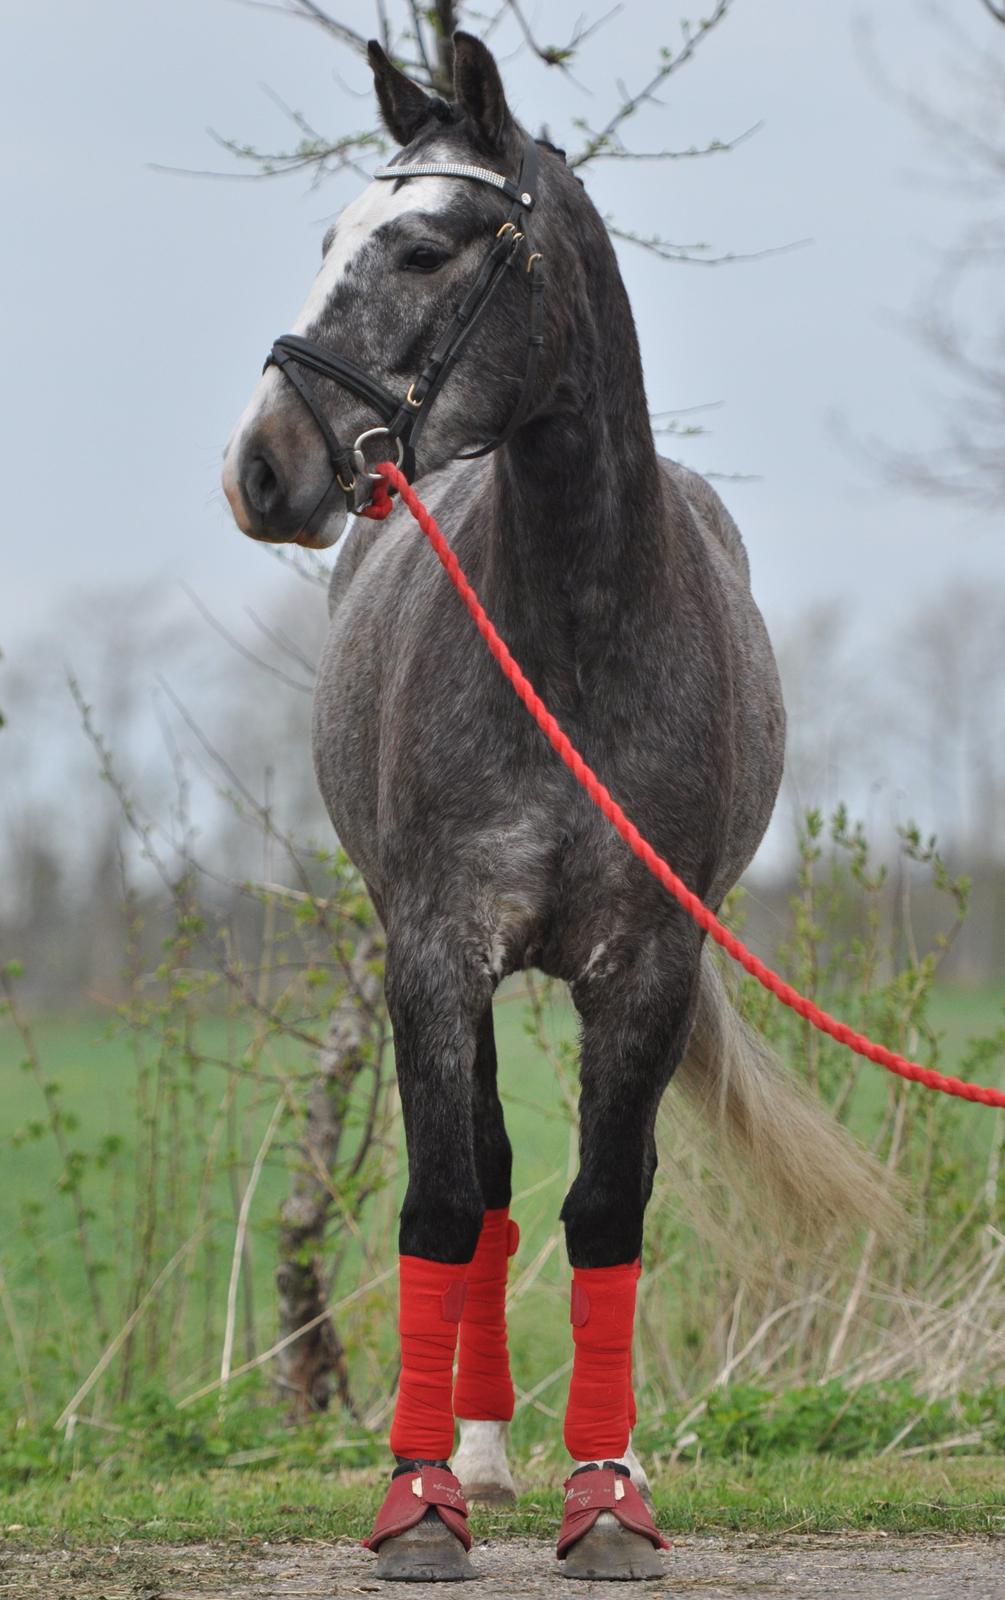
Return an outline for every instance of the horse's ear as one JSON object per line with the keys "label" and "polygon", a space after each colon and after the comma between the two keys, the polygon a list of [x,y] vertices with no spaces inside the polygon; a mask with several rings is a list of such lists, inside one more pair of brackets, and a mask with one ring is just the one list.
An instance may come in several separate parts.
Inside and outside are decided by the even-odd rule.
{"label": "horse's ear", "polygon": [[481,40],[467,33],[459,31],[454,34],[454,95],[457,106],[470,118],[487,149],[501,153],[514,123],[506,101],[504,88],[495,59]]}
{"label": "horse's ear", "polygon": [[376,40],[370,40],[367,47],[368,58],[373,72],[376,92],[384,123],[392,137],[402,146],[409,144],[426,122],[435,114],[433,100],[394,65]]}

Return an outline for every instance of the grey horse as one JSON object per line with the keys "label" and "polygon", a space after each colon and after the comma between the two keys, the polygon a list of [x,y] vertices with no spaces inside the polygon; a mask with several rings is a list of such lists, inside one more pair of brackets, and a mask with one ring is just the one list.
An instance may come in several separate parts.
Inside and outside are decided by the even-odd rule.
{"label": "grey horse", "polygon": [[[314,697],[314,751],[318,780],[339,838],[362,875],[387,934],[386,979],[410,1170],[400,1221],[402,1382],[391,1442],[397,1464],[374,1540],[382,1577],[454,1578],[467,1572],[460,1481],[477,1494],[503,1496],[513,1489],[504,1447],[511,1400],[500,1299],[507,1264],[497,1225],[510,1204],[511,1152],[497,1090],[491,998],[506,975],[533,967],[567,984],[581,1021],[580,1168],[561,1209],[573,1279],[574,1362],[565,1435],[573,1460],[560,1548],[568,1575],[642,1577],[659,1572],[659,1537],[644,1506],[645,1477],[631,1450],[631,1334],[645,1214],[657,1165],[656,1112],[673,1073],[793,1217],[840,1224],[878,1205],[877,1181],[862,1156],[738,1020],[700,931],[643,868],[573,782],[503,680],[407,511],[398,506],[386,522],[355,520],[341,543],[330,589],[331,626]],[[435,393],[411,467],[496,626],[554,714],[651,843],[713,909],[751,861],[771,815],[783,765],[784,716],[776,669],[737,527],[709,483],[655,451],[632,313],[603,221],[557,149],[536,141],[532,222],[491,299]],[[415,382],[512,212],[492,173],[514,185],[531,141],[510,113],[494,58],[476,38],[457,34],[454,102],[429,97],[370,47],[383,121],[402,148],[391,179],[375,180],[338,218],[293,336],[341,355],[395,396]],[[342,532],[345,495],[359,509],[368,478],[350,481],[331,441],[375,428],[367,393],[319,368],[297,384],[275,363],[267,368],[227,447],[223,483],[239,527],[254,538],[329,546]],[[542,337],[527,367],[532,267],[546,270]],[[456,458],[502,437],[505,443],[474,462]],[[452,1474],[455,1412],[463,1420]]]}

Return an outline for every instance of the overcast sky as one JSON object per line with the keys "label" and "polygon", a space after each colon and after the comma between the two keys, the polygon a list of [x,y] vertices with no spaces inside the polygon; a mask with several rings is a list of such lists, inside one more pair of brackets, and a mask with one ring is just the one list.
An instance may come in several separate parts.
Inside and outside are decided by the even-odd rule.
{"label": "overcast sky", "polygon": [[[218,489],[220,450],[250,391],[272,337],[289,326],[316,267],[324,225],[359,185],[350,177],[313,193],[302,179],[221,182],[160,174],[151,166],[227,167],[206,127],[268,148],[290,142],[291,130],[263,83],[332,134],[369,122],[368,73],[308,25],[228,0],[4,0],[0,108],[4,194],[0,295],[3,311],[4,556],[0,584],[0,639],[8,656],[66,600],[111,581],[157,578],[173,593],[183,579],[224,615],[278,582],[276,563],[235,530]],[[722,486],[750,548],[756,593],[776,629],[812,600],[837,595],[872,627],[963,573],[1005,578],[1001,518],[926,504],[884,490],[840,439],[836,417],[864,433],[918,445],[938,437],[937,378],[897,324],[930,279],[938,247],[955,239],[971,215],[955,193],[923,181],[932,156],[923,136],[867,75],[855,24],[873,18],[876,51],[897,79],[937,92],[945,85],[946,37],[925,23],[920,1],[736,0],[732,15],[628,136],[641,147],[725,140],[762,121],[763,130],[730,155],[642,170],[611,163],[588,180],[596,201],[630,227],[743,252],[809,238],[808,247],[754,263],[713,269],[664,265],[627,245],[620,251],[641,334],[652,409],[712,404],[709,436],[677,448],[693,466],[759,477]],[[626,0],[621,15],[592,40],[577,68],[588,95],[524,53],[503,64],[515,111],[534,128],[545,119],[555,140],[575,145],[572,117],[602,118],[615,76],[640,85],[661,42],[675,44],[682,5]],[[561,42],[586,0],[536,5],[542,38]],[[1005,37],[975,0],[954,7],[983,48],[1005,52]],[[493,41],[508,56],[517,36],[502,28]],[[344,13],[360,24],[373,8],[355,3]]]}

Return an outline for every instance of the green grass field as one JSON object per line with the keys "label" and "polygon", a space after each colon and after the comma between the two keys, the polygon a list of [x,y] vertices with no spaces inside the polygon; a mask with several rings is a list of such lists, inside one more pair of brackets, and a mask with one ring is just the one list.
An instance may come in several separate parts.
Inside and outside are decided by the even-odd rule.
{"label": "green grass field", "polygon": [[[569,1160],[567,1123],[558,1084],[526,1031],[526,1012],[515,985],[502,990],[495,1011],[502,1089],[515,1157],[514,1190],[537,1192],[526,1204],[521,1225],[527,1238],[536,1239],[539,1228],[553,1225]],[[46,1071],[61,1084],[64,1108],[80,1120],[75,1142],[86,1146],[107,1135],[128,1135],[134,1120],[132,1097],[135,1072],[132,1037],[98,1016],[42,1019],[33,1028]],[[30,1263],[18,1257],[16,1238],[21,1204],[27,1200],[43,1205],[38,1231],[60,1259],[72,1259],[73,1243],[66,1226],[65,1208],[56,1190],[60,1169],[58,1154],[46,1138],[4,1150],[3,1183],[0,1187],[0,1231],[7,1270],[13,1282]],[[954,1071],[970,1037],[991,1032],[1003,1022],[1003,992],[990,988],[976,991],[936,990],[931,1007],[932,1020],[944,1040],[943,1070]],[[0,1018],[0,1089],[5,1137],[43,1117],[44,1109],[36,1084],[19,1066],[24,1052],[10,1020]],[[575,1019],[568,1006],[555,1001],[549,1012],[549,1028],[556,1042],[575,1036]],[[223,1021],[203,1021],[203,1047],[209,1053],[234,1054]],[[259,1208],[265,1214],[284,1190],[285,1175],[278,1168],[265,1172]],[[265,1095],[254,1126],[260,1134],[269,1113]],[[881,1068],[867,1067],[881,1088],[886,1082]],[[225,1087],[225,1073],[218,1071],[218,1093]],[[296,1060],[287,1040],[286,1054],[291,1063]]]}
{"label": "green grass field", "polygon": [[[82,1543],[132,1539],[163,1541],[360,1538],[369,1531],[386,1484],[383,1473],[335,1475],[315,1471],[280,1469],[251,1474],[237,1470],[109,1479],[106,1474],[84,1473],[60,1484],[33,1484],[5,1493],[0,1538],[19,1544]],[[654,1495],[658,1523],[672,1533],[826,1533],[880,1528],[891,1533],[1005,1533],[1005,1492],[1000,1461],[959,1459],[948,1463],[891,1461],[843,1463],[797,1458],[769,1463],[720,1463],[669,1469],[655,1482]],[[473,1512],[472,1530],[476,1539],[520,1534],[551,1539],[560,1516],[560,1491],[552,1479],[529,1487],[512,1513]]]}
{"label": "green grass field", "polygon": [[[78,1250],[70,1208],[59,1187],[61,1160],[51,1138],[41,1130],[46,1108],[34,1079],[20,1067],[24,1050],[9,1020],[0,1018],[0,1102],[3,1106],[3,1181],[0,1187],[0,1262],[15,1297],[32,1278],[40,1247],[66,1286],[68,1302],[80,1294]],[[533,1251],[555,1224],[569,1165],[569,1132],[558,1083],[525,1031],[526,1013],[520,994],[509,991],[496,1007],[496,1025],[507,1119],[517,1157],[513,1182],[517,1193],[531,1191],[520,1207],[525,1246]],[[97,1017],[41,1019],[32,1028],[46,1074],[60,1084],[62,1108],[76,1121],[70,1143],[88,1149],[109,1138],[133,1139],[136,1125],[134,1093],[136,1070],[133,1036]],[[256,1289],[268,1297],[273,1269],[268,1236],[288,1181],[281,1151],[267,1162],[255,1198],[252,1232],[264,1235],[253,1264]],[[98,1256],[113,1254],[123,1246],[118,1224],[124,1222],[111,1163],[105,1171],[94,1167],[87,1174],[88,1203],[94,1214],[90,1226]],[[239,1162],[241,1186],[277,1096],[274,1083],[242,1085],[233,1116],[235,1130],[239,1126],[244,1148],[228,1151]],[[233,1063],[240,1058],[241,1041],[229,1036],[226,1023],[210,1017],[200,1022],[200,1049]],[[548,1022],[556,1040],[572,1038],[576,1024],[568,1006],[555,1004]],[[227,1071],[211,1065],[204,1068],[208,1104],[214,1111],[227,1086]],[[309,1055],[284,1039],[282,1053],[285,1067],[303,1069]],[[228,1179],[222,1171],[215,1183],[220,1208],[233,1212]],[[37,1209],[28,1232],[22,1227],[26,1207]],[[11,1149],[10,1138],[33,1130],[39,1135],[22,1139]],[[202,1155],[196,1142],[191,1153],[196,1162]]]}
{"label": "green grass field", "polygon": [[[127,1415],[116,1409],[116,1363],[94,1393],[74,1442],[56,1445],[50,1425],[102,1348],[89,1329],[72,1205],[60,1187],[61,1161],[49,1133],[40,1132],[45,1102],[34,1079],[19,1066],[23,1051],[8,1019],[0,1019],[0,1091],[3,1097],[3,1182],[0,1186],[0,1262],[6,1299],[34,1356],[40,1432],[28,1445],[17,1431],[18,1376],[5,1321],[0,1318],[0,1445],[10,1468],[0,1526],[18,1524],[31,1537],[103,1538],[116,1525],[136,1537],[224,1537],[229,1529],[314,1537],[333,1519],[362,1527],[371,1515],[376,1479],[341,1472],[381,1460],[387,1411],[371,1413],[363,1430],[335,1414],[321,1424],[315,1441],[292,1446],[260,1405],[270,1392],[263,1372],[246,1418],[240,1389],[220,1412],[213,1398],[175,1431],[173,1403],[162,1389]],[[942,1442],[967,1431],[948,1413],[911,1437],[934,1445],[932,1461],[870,1460],[857,1434],[830,1455],[772,1455],[773,1445],[751,1462],[729,1440],[744,1434],[748,1410],[761,1428],[764,1405],[751,1390],[722,1402],[740,1421],[703,1419],[699,1460],[665,1465],[662,1492],[666,1523],[682,1530],[869,1527],[989,1532],[1001,1527],[1001,1458],[959,1459],[938,1453]],[[516,1266],[529,1285],[510,1323],[514,1375],[523,1400],[512,1429],[515,1458],[540,1483],[555,1484],[562,1468],[561,1413],[568,1368],[567,1270],[556,1216],[576,1160],[562,1088],[527,1028],[527,1001],[514,984],[499,996],[495,1014],[503,1096],[515,1155],[514,1188],[523,1241]],[[134,1038],[90,1017],[42,1019],[35,1028],[39,1054],[71,1120],[70,1144],[91,1150],[108,1138],[137,1139]],[[177,1325],[168,1392],[176,1401],[216,1373],[236,1208],[259,1139],[276,1101],[277,1079],[266,1073],[240,1081],[212,1194],[219,1265],[206,1309]],[[241,1326],[234,1364],[275,1339],[275,1220],[288,1183],[287,1154],[278,1140],[256,1192],[250,1236],[254,1315],[247,1348]],[[85,1186],[93,1248],[99,1261],[116,1267],[135,1239],[122,1160],[89,1166]],[[389,1397],[394,1375],[394,1283],[386,1283],[338,1319],[341,1335],[365,1356],[370,1393]],[[992,1032],[1001,1022],[999,995],[942,990],[935,994],[929,1013],[943,1040],[942,1067],[954,1071],[971,1037]],[[367,1252],[384,1259],[404,1178],[403,1162],[364,1237],[352,1242],[334,1290],[338,1297],[367,1276]],[[200,1020],[200,1050],[223,1064],[203,1066],[205,1104],[216,1111],[245,1043],[213,1016]],[[662,1375],[651,1368],[657,1402],[640,1403],[639,1447],[669,1463],[674,1421]],[[791,1403],[801,1450],[833,1449],[830,1418],[797,1393]],[[940,1100],[940,1115],[980,1156],[992,1136],[989,1114]],[[909,1389],[888,1399],[879,1443],[893,1439],[920,1408]],[[557,1046],[575,1038],[575,1020],[568,1004],[556,999],[546,1014],[545,1031]],[[523,1503],[516,1531],[537,1532],[553,1517],[552,1498],[534,1495]],[[878,1068],[866,1067],[863,1102],[882,1108],[890,1081]],[[202,1155],[201,1138],[188,1138],[180,1182],[195,1187]],[[981,1438],[998,1439],[1001,1427],[995,1396],[981,1400]],[[304,1070],[308,1051],[285,1040],[280,1070]],[[673,1220],[661,1243],[665,1252],[681,1248]],[[847,1423],[848,1406],[840,1394],[825,1403]],[[689,1337],[704,1338],[700,1315]]]}
{"label": "green grass field", "polygon": [[[45,1110],[35,1081],[19,1067],[24,1051],[9,1020],[0,1018],[0,1103],[3,1107],[3,1182],[0,1186],[0,1258],[13,1292],[30,1276],[39,1239],[69,1282],[75,1277],[76,1246],[64,1196],[59,1193],[60,1159],[50,1139],[44,1136],[9,1148],[9,1135],[41,1122]],[[535,1250],[554,1226],[570,1164],[568,1124],[556,1078],[526,1031],[526,1011],[517,987],[505,986],[495,1010],[502,1090],[515,1156],[514,1191],[522,1196],[520,1221],[526,1249]],[[63,1108],[80,1121],[72,1142],[85,1148],[108,1136],[127,1137],[134,1126],[133,1089],[136,1071],[132,1037],[98,1016],[42,1019],[33,1028],[46,1072],[61,1085]],[[1003,1021],[1001,992],[990,989],[968,992],[942,988],[934,994],[930,1015],[944,1042],[943,1070],[954,1071],[970,1037],[990,1032]],[[99,1252],[116,1249],[111,1173],[92,1172],[95,1240]],[[265,1169],[255,1207],[258,1218],[272,1218],[287,1183],[282,1163],[274,1160]],[[202,1049],[235,1060],[237,1052],[224,1022],[210,1018],[202,1022]],[[575,1019],[568,1005],[553,1002],[547,1025],[556,1043],[575,1036]],[[261,1090],[245,1134],[254,1142],[264,1128],[275,1096]],[[208,1100],[214,1105],[226,1087],[226,1072],[208,1066]],[[19,1229],[25,1202],[40,1207],[31,1239]],[[869,1067],[880,1100],[887,1080],[880,1068]],[[289,1066],[302,1064],[286,1040],[285,1055]],[[271,1272],[271,1261],[260,1262],[263,1288]]]}

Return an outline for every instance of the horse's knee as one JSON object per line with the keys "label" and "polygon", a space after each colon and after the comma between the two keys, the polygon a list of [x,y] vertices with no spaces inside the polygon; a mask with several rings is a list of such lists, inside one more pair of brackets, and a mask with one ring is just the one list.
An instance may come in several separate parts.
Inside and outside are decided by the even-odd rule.
{"label": "horse's knee", "polygon": [[472,1174],[460,1164],[447,1183],[432,1189],[410,1179],[400,1215],[399,1230],[399,1249],[401,1254],[454,1263],[465,1263],[471,1260],[475,1252],[482,1223],[484,1207],[480,1189]]}
{"label": "horse's knee", "polygon": [[573,1267],[597,1267],[621,1265],[637,1258],[641,1251],[645,1207],[640,1190],[627,1173],[622,1181],[611,1182],[580,1172],[567,1194],[560,1213],[565,1229],[568,1258]]}

